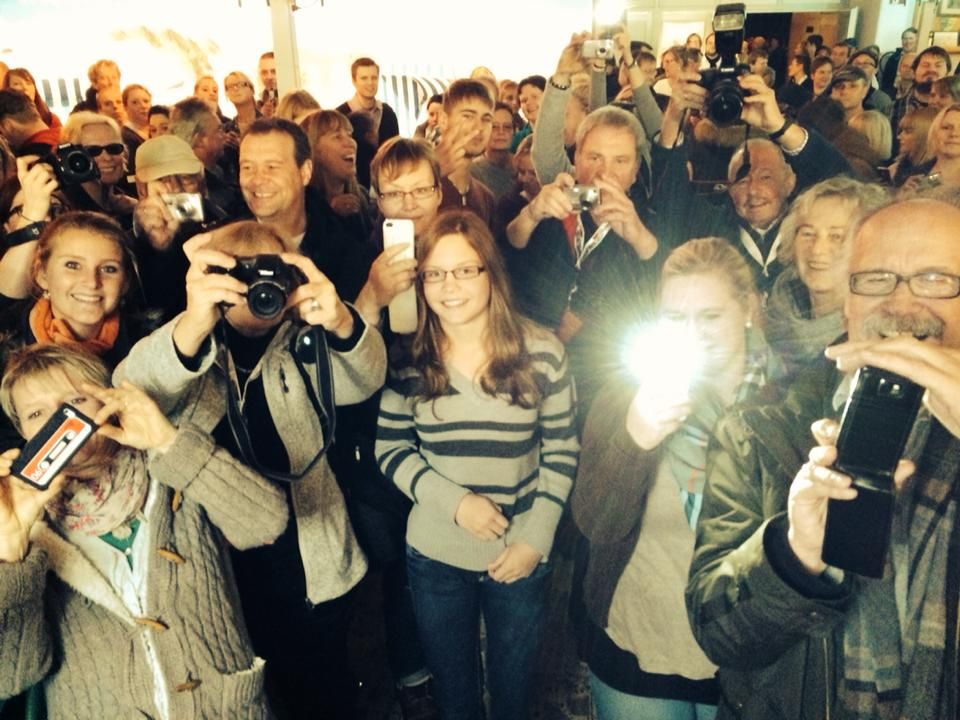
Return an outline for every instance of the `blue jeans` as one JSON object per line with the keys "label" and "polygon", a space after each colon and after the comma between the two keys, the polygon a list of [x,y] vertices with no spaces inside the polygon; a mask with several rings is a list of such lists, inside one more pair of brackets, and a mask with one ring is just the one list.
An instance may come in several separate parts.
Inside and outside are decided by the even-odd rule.
{"label": "blue jeans", "polygon": [[645,697],[622,692],[607,685],[591,672],[590,681],[592,696],[597,709],[597,720],[713,720],[717,712],[717,706],[669,699]]}
{"label": "blue jeans", "polygon": [[435,695],[444,720],[480,720],[483,716],[479,637],[480,612],[485,620],[487,640],[487,670],[492,720],[522,720],[526,718],[537,650],[543,623],[549,568],[546,564],[539,565],[529,577],[511,584],[494,582],[485,572],[467,571],[430,559],[408,546],[407,551],[408,574],[422,646],[435,681]]}

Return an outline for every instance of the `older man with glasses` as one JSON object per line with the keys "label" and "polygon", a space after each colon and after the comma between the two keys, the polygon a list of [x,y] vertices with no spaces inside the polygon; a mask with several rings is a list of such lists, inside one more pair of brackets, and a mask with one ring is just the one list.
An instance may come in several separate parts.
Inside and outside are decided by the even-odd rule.
{"label": "older man with glasses", "polygon": [[[855,234],[849,267],[850,291],[843,308],[850,339],[827,349],[825,359],[797,375],[771,403],[745,410],[723,424],[711,462],[687,594],[688,611],[695,635],[709,657],[720,666],[721,699],[720,718],[903,717],[931,720],[953,716],[958,702],[957,662],[960,645],[956,608],[960,599],[960,576],[957,486],[960,481],[960,248],[955,241],[960,225],[960,208],[928,198],[890,203],[866,217]],[[828,565],[823,554],[828,501],[849,502],[867,487],[836,468],[839,417],[855,370],[867,365],[902,376],[925,389],[922,406],[890,485],[893,520],[889,551],[877,548],[872,558],[884,567],[882,579],[873,579]],[[877,452],[889,438],[875,438]]]}

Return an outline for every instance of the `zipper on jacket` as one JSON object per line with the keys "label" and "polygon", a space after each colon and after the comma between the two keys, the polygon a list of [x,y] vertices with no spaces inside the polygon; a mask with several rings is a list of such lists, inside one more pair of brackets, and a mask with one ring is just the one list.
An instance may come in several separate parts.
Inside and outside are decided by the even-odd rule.
{"label": "zipper on jacket", "polygon": [[825,712],[824,716],[825,720],[830,720],[831,716],[831,700],[830,702],[832,680],[831,673],[831,665],[829,657],[828,637],[825,636],[822,641],[823,643],[825,671]]}

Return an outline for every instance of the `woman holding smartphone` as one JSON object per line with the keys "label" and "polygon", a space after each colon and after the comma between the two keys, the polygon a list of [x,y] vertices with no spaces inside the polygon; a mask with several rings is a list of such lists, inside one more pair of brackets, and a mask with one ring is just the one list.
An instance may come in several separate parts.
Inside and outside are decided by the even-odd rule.
{"label": "woman holding smartphone", "polygon": [[20,452],[13,448],[0,454],[0,668],[0,698],[11,697],[38,683],[44,691],[49,718],[240,718],[261,720],[270,717],[263,691],[264,662],[253,654],[223,543],[244,549],[273,542],[286,526],[289,512],[282,492],[214,444],[212,437],[188,422],[174,428],[147,395],[128,383],[111,389],[107,367],[91,355],[61,346],[32,346],[13,353],[0,386],[0,403],[25,439],[33,438],[64,403],[73,407],[101,426],[46,490],[38,490],[11,476],[11,464]]}
{"label": "woman holding smartphone", "polygon": [[407,529],[409,579],[427,664],[435,678],[438,704],[444,718],[483,718],[479,667],[479,620],[482,612],[487,630],[487,666],[493,718],[526,718],[534,661],[541,628],[553,538],[576,470],[578,448],[573,419],[572,387],[561,344],[553,335],[515,314],[504,269],[488,229],[473,212],[457,211],[442,214],[417,242],[418,278],[418,327],[412,341],[408,362],[382,393],[376,453],[381,470],[414,502]]}
{"label": "woman holding smartphone", "polygon": [[703,238],[684,243],[667,257],[660,276],[658,345],[644,344],[642,357],[657,356],[670,358],[658,368],[641,368],[639,380],[612,379],[593,401],[584,429],[582,457],[572,501],[573,518],[589,542],[589,559],[582,592],[589,621],[586,653],[592,692],[600,720],[706,720],[715,716],[717,703],[716,668],[695,643],[687,618],[684,595],[704,488],[707,449],[714,427],[727,408],[758,390],[773,369],[769,352],[753,322],[760,305],[752,273],[740,253],[722,238]]}

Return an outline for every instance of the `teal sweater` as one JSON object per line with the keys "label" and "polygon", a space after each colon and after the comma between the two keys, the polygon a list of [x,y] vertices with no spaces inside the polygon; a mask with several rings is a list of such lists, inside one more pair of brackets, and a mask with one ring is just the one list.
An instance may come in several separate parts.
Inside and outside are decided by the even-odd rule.
{"label": "teal sweater", "polygon": [[[546,391],[539,407],[524,409],[501,397],[488,396],[479,385],[450,368],[450,392],[434,401],[418,402],[413,395],[417,377],[411,368],[400,372],[383,391],[375,455],[383,473],[414,501],[407,528],[407,543],[427,557],[466,570],[483,571],[510,543],[525,542],[548,559],[554,534],[575,475],[579,447],[574,425],[573,388],[561,344],[551,335],[539,331],[528,333],[526,343],[537,372],[544,375]],[[511,524],[499,540],[483,541],[456,525],[454,518],[459,503],[470,491],[485,496],[499,505]]]}

